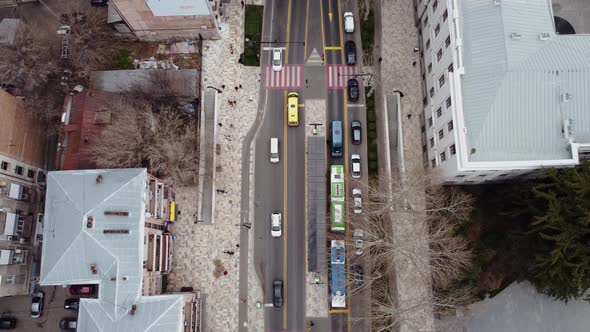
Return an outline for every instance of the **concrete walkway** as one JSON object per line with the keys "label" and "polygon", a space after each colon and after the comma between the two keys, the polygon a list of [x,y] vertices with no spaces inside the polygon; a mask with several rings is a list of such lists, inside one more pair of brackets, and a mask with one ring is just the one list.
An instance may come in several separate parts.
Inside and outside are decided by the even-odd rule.
{"label": "concrete walkway", "polygon": [[[243,37],[244,11],[238,1],[230,4],[223,4],[225,16],[222,21],[221,39],[216,41],[204,41],[202,60],[202,87],[211,86],[223,92],[217,94],[217,108],[214,141],[215,163],[213,173],[213,224],[196,223],[198,193],[196,188],[178,188],[177,193],[180,215],[173,231],[176,236],[173,271],[169,279],[168,290],[177,290],[184,286],[190,286],[204,295],[203,331],[238,331],[238,309],[240,304],[239,285],[239,264],[241,260],[240,231],[240,214],[242,155],[242,144],[256,118],[258,96],[260,84],[259,67],[244,67],[238,63],[239,56],[243,51]],[[257,300],[262,298],[262,291],[256,283],[249,285],[248,309],[252,311],[250,325],[252,331],[262,331],[263,319],[254,305]],[[236,100],[235,107],[228,102]]]}

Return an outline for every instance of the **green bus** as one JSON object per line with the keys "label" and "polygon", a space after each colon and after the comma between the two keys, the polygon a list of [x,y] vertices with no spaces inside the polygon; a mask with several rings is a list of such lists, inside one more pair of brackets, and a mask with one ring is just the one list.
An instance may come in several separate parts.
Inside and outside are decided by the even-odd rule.
{"label": "green bus", "polygon": [[330,169],[330,199],[331,231],[336,232],[340,232],[345,230],[345,201],[344,172],[344,165],[332,165]]}

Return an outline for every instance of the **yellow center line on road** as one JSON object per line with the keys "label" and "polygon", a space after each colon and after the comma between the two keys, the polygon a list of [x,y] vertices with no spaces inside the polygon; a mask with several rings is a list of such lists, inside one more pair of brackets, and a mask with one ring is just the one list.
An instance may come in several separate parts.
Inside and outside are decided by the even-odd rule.
{"label": "yellow center line on road", "polygon": [[[288,221],[287,210],[287,187],[288,183],[287,178],[287,159],[288,153],[287,146],[288,148],[287,131],[287,121],[283,121],[284,131],[284,163],[283,186],[284,191],[283,196],[283,214],[284,218],[283,225],[283,298],[283,329],[287,330],[287,256],[287,234],[288,226],[287,219]],[[287,23],[286,36],[285,63],[288,63],[290,33],[291,13],[291,0],[289,0],[288,4]],[[285,118],[288,118],[287,110],[288,112],[287,101],[287,92],[285,89],[284,94],[284,110]]]}
{"label": "yellow center line on road", "polygon": [[342,47],[340,46],[325,46],[324,49],[327,50],[336,50],[341,51],[342,49]]}
{"label": "yellow center line on road", "polygon": [[308,27],[309,9],[309,4],[310,0],[307,0],[306,5],[306,19],[305,28],[304,47],[304,61],[308,60],[307,59],[307,45]]}
{"label": "yellow center line on road", "polygon": [[[326,52],[325,51],[325,47],[326,49],[325,42],[325,29],[323,15],[323,2],[324,1],[320,0],[320,13],[321,23],[322,41],[322,48],[323,46],[322,53]],[[322,55],[322,59],[325,64],[325,62],[324,57]]]}

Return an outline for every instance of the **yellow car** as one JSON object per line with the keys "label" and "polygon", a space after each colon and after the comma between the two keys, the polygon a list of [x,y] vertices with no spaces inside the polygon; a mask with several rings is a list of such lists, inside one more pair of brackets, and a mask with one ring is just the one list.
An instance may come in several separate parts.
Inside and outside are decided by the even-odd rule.
{"label": "yellow car", "polygon": [[299,125],[298,116],[298,95],[296,92],[292,92],[287,95],[288,118],[288,126],[297,126]]}

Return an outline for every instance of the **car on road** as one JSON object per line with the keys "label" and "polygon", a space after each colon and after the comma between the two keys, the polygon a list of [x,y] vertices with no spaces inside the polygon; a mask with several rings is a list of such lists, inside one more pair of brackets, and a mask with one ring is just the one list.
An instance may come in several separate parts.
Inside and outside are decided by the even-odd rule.
{"label": "car on road", "polygon": [[345,12],[343,16],[344,16],[344,31],[347,33],[353,33],[354,31],[354,17],[352,12]]}
{"label": "car on road", "polygon": [[349,65],[355,65],[356,63],[356,46],[354,42],[355,41],[350,40],[345,43],[345,51],[346,63]]}
{"label": "car on road", "polygon": [[79,308],[79,301],[81,300],[74,298],[69,298],[71,299],[66,299],[64,302],[64,309],[73,310],[78,310]]}
{"label": "car on road", "polygon": [[42,292],[35,292],[32,299],[31,306],[31,317],[34,318],[38,318],[42,315],[43,305],[44,293]]}
{"label": "car on road", "polygon": [[353,204],[353,213],[358,214],[362,212],[362,193],[361,189],[357,188],[353,188],[352,190]]}
{"label": "car on road", "polygon": [[273,48],[272,51],[272,65],[273,71],[277,71],[277,72],[282,70],[282,50],[279,48]]}
{"label": "car on road", "polygon": [[354,119],[351,123],[352,143],[356,145],[362,144],[361,143],[362,138],[361,131],[361,122]]}
{"label": "car on road", "polygon": [[280,280],[275,280],[273,283],[273,306],[276,308],[282,308],[283,306],[283,282]]}
{"label": "car on road", "polygon": [[353,78],[348,80],[348,97],[349,101],[358,101],[359,97],[359,84],[357,79]]}
{"label": "car on road", "polygon": [[16,318],[10,317],[2,317],[4,318],[0,318],[0,329],[15,329],[16,327]]}
{"label": "car on road", "polygon": [[364,234],[363,230],[359,229],[355,229],[354,234],[355,253],[358,255],[362,255],[363,254],[364,240]]}
{"label": "car on road", "polygon": [[288,126],[297,126],[299,125],[298,116],[298,93],[294,92],[290,92],[287,96],[288,120]]}
{"label": "car on road", "polygon": [[351,167],[352,177],[355,178],[360,178],[361,176],[361,166],[360,162],[361,162],[359,154],[352,154],[351,157],[352,169]]}
{"label": "car on road", "polygon": [[60,319],[59,325],[62,330],[76,330],[77,328],[77,319],[73,318],[65,318],[61,320]]}
{"label": "car on road", "polygon": [[88,284],[90,285],[72,285],[69,287],[69,291],[71,295],[91,295],[95,293],[96,289],[96,285]]}
{"label": "car on road", "polygon": [[282,216],[280,212],[273,212],[271,215],[271,236],[274,237],[280,237],[282,234],[282,229],[281,224]]}

